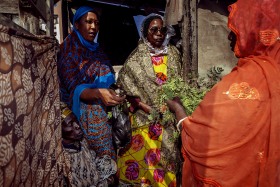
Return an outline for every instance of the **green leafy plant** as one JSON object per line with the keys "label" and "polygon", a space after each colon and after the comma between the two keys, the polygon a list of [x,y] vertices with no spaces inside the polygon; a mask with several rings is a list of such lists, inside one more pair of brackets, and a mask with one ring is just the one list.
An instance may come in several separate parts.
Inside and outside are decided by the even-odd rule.
{"label": "green leafy plant", "polygon": [[151,122],[159,120],[164,124],[175,122],[175,117],[173,113],[169,111],[168,107],[166,105],[166,100],[171,99],[175,97],[179,97],[185,109],[186,114],[190,116],[195,109],[202,100],[205,95],[217,82],[221,80],[221,73],[223,69],[219,67],[213,67],[208,71],[207,78],[192,79],[188,82],[184,81],[181,77],[175,76],[170,76],[166,83],[162,85],[157,94],[158,96],[156,102],[157,107],[152,111],[148,118]]}

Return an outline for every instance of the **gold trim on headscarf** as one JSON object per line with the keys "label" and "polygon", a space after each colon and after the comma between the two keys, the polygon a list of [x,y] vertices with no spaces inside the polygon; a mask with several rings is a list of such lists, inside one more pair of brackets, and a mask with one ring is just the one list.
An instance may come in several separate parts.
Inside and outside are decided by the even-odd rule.
{"label": "gold trim on headscarf", "polygon": [[66,104],[62,102],[60,102],[61,112],[61,120],[63,121],[66,117],[72,113],[72,111],[68,108]]}

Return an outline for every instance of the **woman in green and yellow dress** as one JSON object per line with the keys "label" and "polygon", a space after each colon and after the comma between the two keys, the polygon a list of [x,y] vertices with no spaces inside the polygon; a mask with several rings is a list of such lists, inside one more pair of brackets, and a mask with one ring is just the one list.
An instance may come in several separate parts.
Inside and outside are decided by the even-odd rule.
{"label": "woman in green and yellow dress", "polygon": [[176,186],[176,178],[180,169],[181,160],[180,155],[180,150],[178,144],[178,138],[173,139],[176,131],[175,125],[166,124],[162,124],[161,121],[151,122],[148,118],[149,114],[153,108],[159,108],[156,105],[157,92],[170,76],[181,76],[181,59],[180,54],[176,47],[169,44],[170,37],[175,34],[173,28],[164,26],[163,18],[159,15],[155,14],[151,14],[144,19],[142,26],[142,35],[137,47],[130,55],[125,62],[124,67],[120,70],[117,82],[127,93],[127,98],[131,104],[130,108],[131,110],[130,117],[133,130],[131,143],[129,148],[118,156],[118,164],[120,179],[120,186],[164,186],[168,187],[172,186]]}

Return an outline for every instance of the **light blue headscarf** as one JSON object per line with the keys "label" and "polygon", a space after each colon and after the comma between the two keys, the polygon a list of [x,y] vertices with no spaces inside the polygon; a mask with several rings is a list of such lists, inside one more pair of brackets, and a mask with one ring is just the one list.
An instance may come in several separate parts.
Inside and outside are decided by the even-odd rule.
{"label": "light blue headscarf", "polygon": [[95,51],[99,45],[100,44],[93,42],[95,41],[90,42],[84,39],[83,37],[80,33],[75,27],[75,22],[85,14],[91,11],[93,11],[95,10],[91,7],[87,6],[83,6],[78,9],[77,10],[74,16],[73,21],[73,30],[77,35],[79,39],[83,46],[84,46],[90,50],[93,51]]}

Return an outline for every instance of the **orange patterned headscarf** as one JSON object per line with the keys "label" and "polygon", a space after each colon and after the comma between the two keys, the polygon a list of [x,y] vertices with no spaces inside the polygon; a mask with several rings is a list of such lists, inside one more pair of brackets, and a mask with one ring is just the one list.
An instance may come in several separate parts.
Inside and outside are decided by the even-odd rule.
{"label": "orange patterned headscarf", "polygon": [[271,51],[275,53],[275,49],[279,49],[280,41],[280,17],[279,13],[280,9],[280,4],[279,0],[238,0],[237,2],[229,6],[230,15],[228,21],[228,27],[236,34],[237,38],[237,43],[234,51],[237,57],[245,57],[251,55],[271,55]]}

